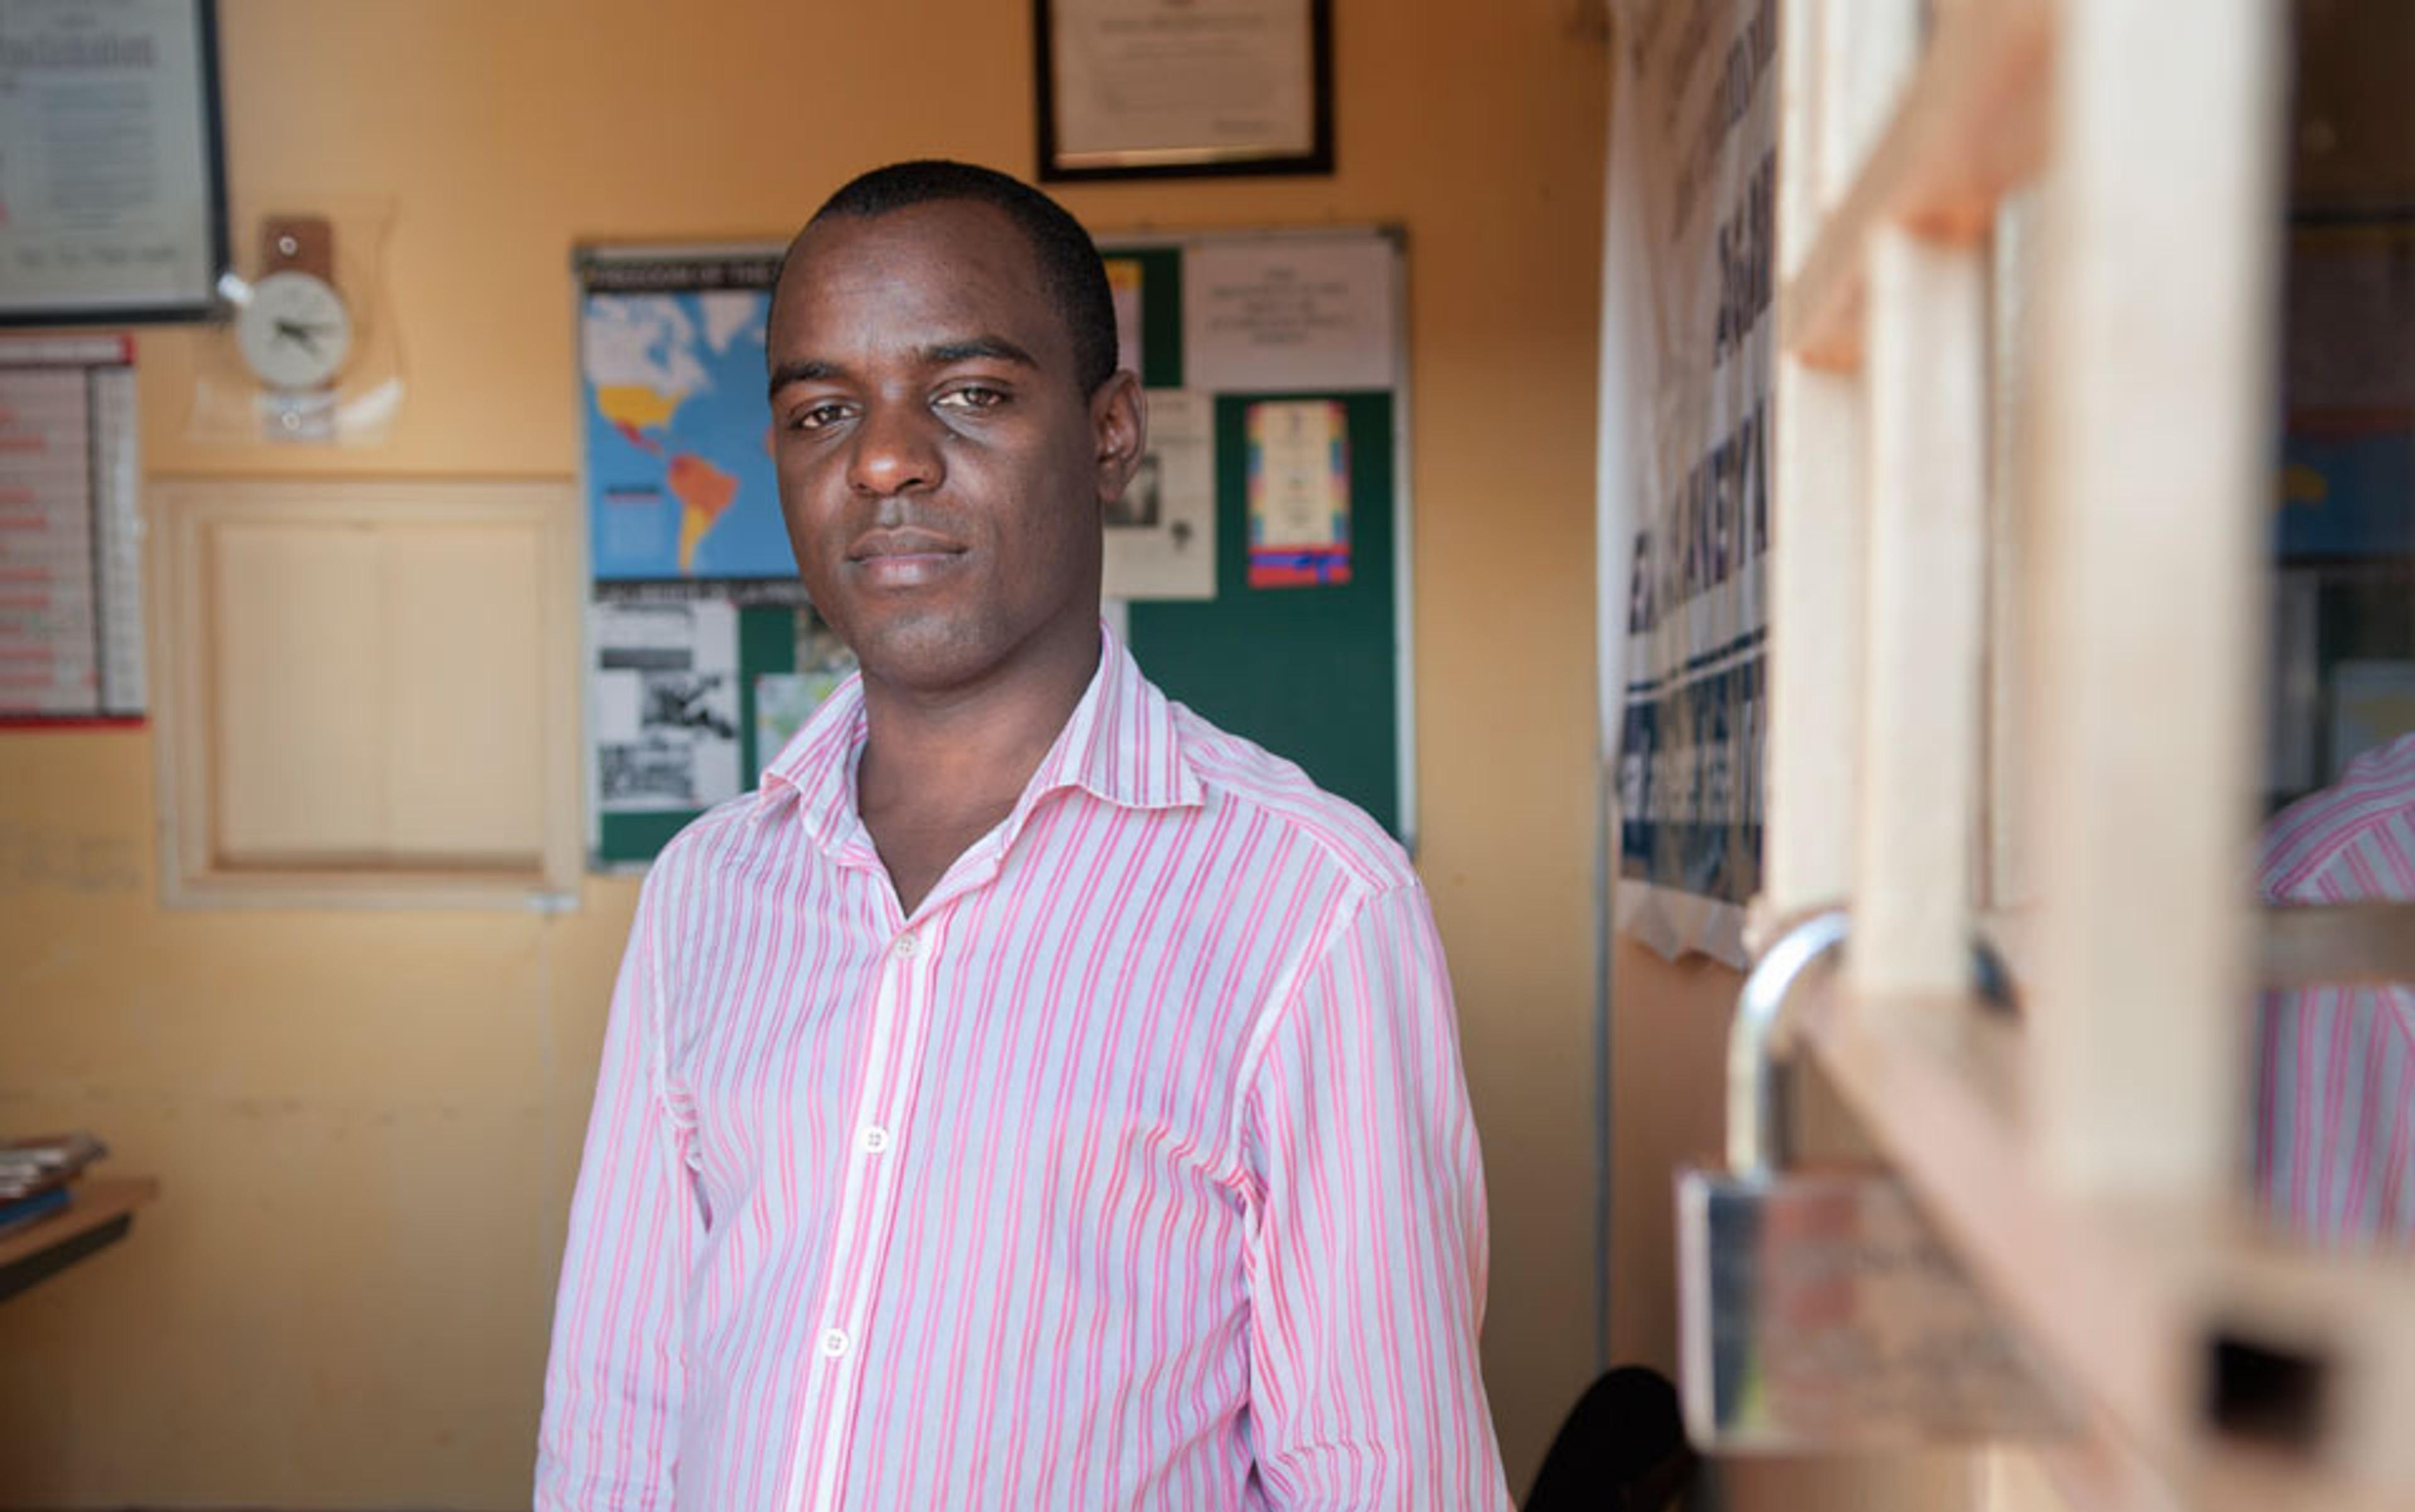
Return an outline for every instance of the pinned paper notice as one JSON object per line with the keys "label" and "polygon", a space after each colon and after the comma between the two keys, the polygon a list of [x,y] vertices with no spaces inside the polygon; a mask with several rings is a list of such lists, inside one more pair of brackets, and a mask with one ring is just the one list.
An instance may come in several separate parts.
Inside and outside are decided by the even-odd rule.
{"label": "pinned paper notice", "polygon": [[1187,386],[1210,392],[1388,389],[1397,380],[1393,336],[1395,248],[1385,238],[1362,235],[1346,238],[1307,237],[1201,245],[1185,253],[1183,363]]}
{"label": "pinned paper notice", "polygon": [[741,789],[736,610],[726,601],[685,603],[601,603],[591,606],[598,803],[604,814],[678,812],[705,808],[736,796]]}
{"label": "pinned paper notice", "polygon": [[1345,409],[1338,400],[1265,401],[1249,407],[1244,419],[1248,444],[1249,583],[1259,588],[1342,584],[1351,581],[1350,509],[1350,466]]}
{"label": "pinned paper notice", "polygon": [[1212,405],[1208,396],[1188,391],[1152,390],[1147,396],[1148,449],[1123,496],[1105,510],[1104,594],[1122,599],[1209,599],[1215,595],[1217,556],[1213,448],[1210,428]]}

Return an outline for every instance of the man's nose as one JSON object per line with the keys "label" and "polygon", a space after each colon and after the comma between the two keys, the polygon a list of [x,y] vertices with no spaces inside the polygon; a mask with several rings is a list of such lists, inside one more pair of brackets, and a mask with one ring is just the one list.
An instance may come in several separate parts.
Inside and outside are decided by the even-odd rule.
{"label": "man's nose", "polygon": [[939,447],[938,420],[918,404],[877,404],[867,409],[858,427],[848,471],[848,484],[859,492],[883,497],[936,487],[945,473]]}

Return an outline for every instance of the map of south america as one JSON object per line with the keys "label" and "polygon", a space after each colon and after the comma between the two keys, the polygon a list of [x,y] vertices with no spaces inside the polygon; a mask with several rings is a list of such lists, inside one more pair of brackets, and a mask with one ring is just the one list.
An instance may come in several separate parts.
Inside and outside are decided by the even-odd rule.
{"label": "map of south america", "polygon": [[592,556],[598,580],[792,578],[795,569],[778,510],[762,376],[767,292],[754,289],[628,292],[591,289],[582,301],[581,334]]}
{"label": "map of south america", "polygon": [[671,457],[667,470],[668,487],[681,504],[679,559],[682,574],[692,574],[698,546],[725,513],[736,495],[739,480],[698,457],[682,453]]}

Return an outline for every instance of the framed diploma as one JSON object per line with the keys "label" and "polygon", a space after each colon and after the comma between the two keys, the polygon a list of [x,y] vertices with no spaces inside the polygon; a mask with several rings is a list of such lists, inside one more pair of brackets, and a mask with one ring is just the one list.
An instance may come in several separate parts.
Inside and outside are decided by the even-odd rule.
{"label": "framed diploma", "polygon": [[1044,180],[1222,174],[1324,173],[1333,169],[1331,87],[1331,0],[1035,0],[1039,176]]}
{"label": "framed diploma", "polygon": [[0,324],[129,323],[200,319],[212,315],[215,285],[229,263],[213,0],[0,0]]}

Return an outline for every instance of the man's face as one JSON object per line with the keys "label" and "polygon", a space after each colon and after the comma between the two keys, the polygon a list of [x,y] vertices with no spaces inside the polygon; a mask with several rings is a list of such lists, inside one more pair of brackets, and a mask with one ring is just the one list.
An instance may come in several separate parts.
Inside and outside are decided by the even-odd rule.
{"label": "man's face", "polygon": [[808,229],[789,258],[768,334],[775,458],[784,517],[808,594],[862,660],[868,677],[923,693],[958,689],[1050,654],[1085,654],[1096,642],[1102,505],[1119,492],[1140,450],[1140,410],[1132,379],[1120,373],[1092,397],[1081,392],[1065,322],[1042,286],[1036,253],[1006,213],[978,202],[942,200],[868,217],[837,217]]}

